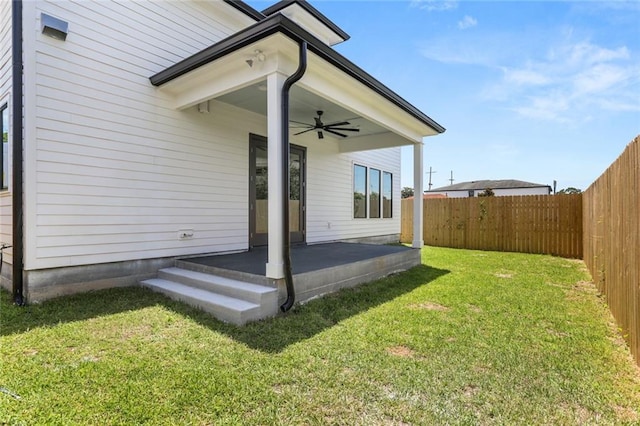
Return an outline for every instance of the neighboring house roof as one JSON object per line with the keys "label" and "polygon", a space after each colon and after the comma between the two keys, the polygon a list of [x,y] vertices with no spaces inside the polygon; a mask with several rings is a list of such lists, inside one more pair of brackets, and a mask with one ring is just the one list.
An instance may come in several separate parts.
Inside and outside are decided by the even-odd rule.
{"label": "neighboring house roof", "polygon": [[[446,194],[430,194],[424,193],[423,195],[423,199],[431,199],[448,198]],[[405,198],[407,199],[412,199],[415,197],[411,196],[409,197]]]}
{"label": "neighboring house roof", "polygon": [[546,187],[550,189],[549,185],[540,184],[510,179],[504,180],[482,180],[459,183],[430,190],[425,192],[461,191],[466,190],[484,190],[488,188],[494,189],[508,189],[531,188]]}
{"label": "neighboring house roof", "polygon": [[[438,133],[443,133],[446,129],[428,116],[370,75],[293,21],[280,13],[275,13],[203,50],[181,61],[150,77],[151,83],[156,86],[162,85],[200,67],[223,57],[233,52],[276,33],[281,33],[296,41],[306,41],[309,50],[333,66],[366,86],[403,110],[410,115]],[[231,2],[230,5],[237,8],[240,2]],[[306,5],[306,11],[311,6]]]}

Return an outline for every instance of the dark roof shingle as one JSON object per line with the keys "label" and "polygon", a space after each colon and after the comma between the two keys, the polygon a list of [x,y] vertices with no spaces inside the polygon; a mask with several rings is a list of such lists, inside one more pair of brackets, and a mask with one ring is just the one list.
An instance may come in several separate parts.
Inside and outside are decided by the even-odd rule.
{"label": "dark roof shingle", "polygon": [[526,188],[549,187],[549,185],[534,183],[511,179],[507,179],[503,180],[482,180],[459,183],[430,190],[424,192],[435,192],[463,190],[484,190],[488,188],[494,189],[507,189]]}

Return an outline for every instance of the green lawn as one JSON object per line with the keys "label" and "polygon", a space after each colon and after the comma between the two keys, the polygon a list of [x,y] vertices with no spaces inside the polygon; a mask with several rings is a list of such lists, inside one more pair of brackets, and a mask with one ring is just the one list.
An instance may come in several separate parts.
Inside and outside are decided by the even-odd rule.
{"label": "green lawn", "polygon": [[12,307],[5,291],[0,306],[0,424],[198,424],[387,424],[640,424],[640,373],[616,331],[608,310],[592,286],[581,262],[545,256],[433,248],[424,248],[422,267],[297,307],[287,315],[242,327],[224,324],[190,308],[140,288],[117,289],[64,298],[25,308]]}

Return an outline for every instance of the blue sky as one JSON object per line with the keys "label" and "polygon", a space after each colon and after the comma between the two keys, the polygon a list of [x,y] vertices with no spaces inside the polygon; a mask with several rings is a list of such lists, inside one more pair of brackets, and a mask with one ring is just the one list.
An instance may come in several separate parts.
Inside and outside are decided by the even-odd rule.
{"label": "blue sky", "polygon": [[[348,33],[352,38],[334,48],[445,127],[447,131],[441,135],[425,139],[425,170],[433,166],[432,188],[448,185],[451,171],[456,182],[486,179],[515,179],[551,185],[557,180],[558,188],[575,187],[584,190],[621,154],[625,147],[640,131],[640,2],[548,1],[529,2],[503,1],[498,2],[445,0],[367,1],[316,0],[310,3]],[[402,186],[413,186],[411,149],[403,149]],[[260,11],[274,2],[250,0],[249,4]]]}

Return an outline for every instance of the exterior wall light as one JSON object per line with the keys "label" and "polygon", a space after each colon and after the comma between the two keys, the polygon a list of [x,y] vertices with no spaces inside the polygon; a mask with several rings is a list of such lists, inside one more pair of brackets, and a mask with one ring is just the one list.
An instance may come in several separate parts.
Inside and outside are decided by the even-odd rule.
{"label": "exterior wall light", "polygon": [[253,67],[253,65],[256,61],[260,63],[264,62],[266,60],[266,56],[261,50],[257,49],[254,52],[253,56],[246,60],[245,61],[249,67]]}
{"label": "exterior wall light", "polygon": [[41,30],[43,34],[56,39],[60,40],[65,41],[68,33],[68,24],[67,22],[49,15],[42,13],[41,16]]}

